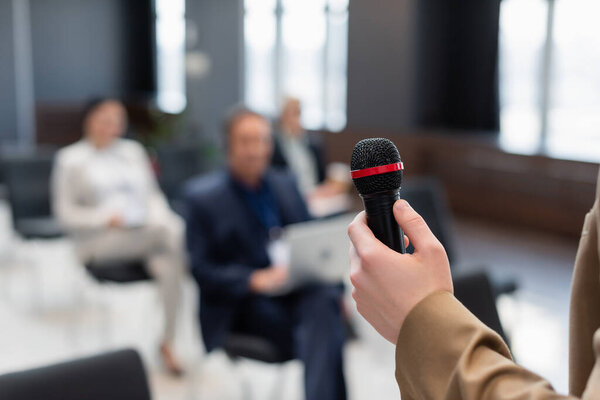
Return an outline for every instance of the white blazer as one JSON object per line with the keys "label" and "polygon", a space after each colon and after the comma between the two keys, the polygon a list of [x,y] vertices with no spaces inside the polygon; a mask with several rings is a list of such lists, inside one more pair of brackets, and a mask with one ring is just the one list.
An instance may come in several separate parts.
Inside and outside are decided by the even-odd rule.
{"label": "white blazer", "polygon": [[88,141],[83,139],[60,150],[55,159],[51,182],[52,207],[55,215],[63,227],[76,239],[107,228],[111,217],[117,213],[121,214],[127,222],[128,216],[134,215],[135,224],[140,225],[152,224],[170,218],[173,214],[156,180],[148,157],[143,147],[133,140],[119,138],[108,147],[103,149],[97,149]]}

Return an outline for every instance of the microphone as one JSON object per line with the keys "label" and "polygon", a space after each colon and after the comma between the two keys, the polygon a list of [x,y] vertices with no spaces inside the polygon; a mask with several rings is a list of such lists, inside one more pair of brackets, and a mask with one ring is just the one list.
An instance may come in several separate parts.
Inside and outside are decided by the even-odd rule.
{"label": "microphone", "polygon": [[383,138],[370,138],[359,141],[354,148],[351,160],[351,174],[354,184],[362,199],[365,208],[368,226],[379,240],[392,249],[400,253],[406,253],[404,235],[393,214],[393,204],[399,199],[403,173],[403,165],[397,148],[390,140]]}

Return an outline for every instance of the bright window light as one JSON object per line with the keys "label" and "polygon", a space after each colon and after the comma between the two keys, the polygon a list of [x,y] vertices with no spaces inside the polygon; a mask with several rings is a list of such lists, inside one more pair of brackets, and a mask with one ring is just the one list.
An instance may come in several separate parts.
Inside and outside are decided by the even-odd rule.
{"label": "bright window light", "polygon": [[[500,33],[500,81],[501,117],[501,143],[507,150],[525,153],[541,153],[560,158],[600,162],[600,25],[597,21],[597,16],[600,12],[600,3],[596,0],[504,0],[501,4]],[[546,73],[549,79],[543,79]]]}
{"label": "bright window light", "polygon": [[185,0],[155,0],[156,26],[157,70],[157,100],[158,106],[163,112],[174,114],[181,113],[185,108],[187,103],[185,87]]}
{"label": "bright window light", "polygon": [[303,105],[302,122],[307,129],[326,129],[336,131],[343,129],[346,123],[346,92],[348,0],[276,0],[271,1],[253,0],[245,0],[245,100],[249,106],[271,117],[276,117],[282,99],[287,96],[299,97]]}

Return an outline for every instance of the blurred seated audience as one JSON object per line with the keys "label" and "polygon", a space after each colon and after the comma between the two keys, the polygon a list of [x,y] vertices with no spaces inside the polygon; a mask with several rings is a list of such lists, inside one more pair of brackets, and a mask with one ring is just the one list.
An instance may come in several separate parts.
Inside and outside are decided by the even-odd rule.
{"label": "blurred seated audience", "polygon": [[243,333],[264,338],[272,343],[286,356],[300,359],[305,365],[305,397],[312,400],[345,399],[346,395],[342,358],[344,336],[340,306],[342,290],[338,285],[313,284],[301,287],[287,294],[274,294],[285,284],[288,277],[287,266],[270,258],[268,249],[276,232],[286,225],[309,220],[309,214],[292,175],[285,171],[268,169],[273,147],[270,124],[263,116],[244,108],[238,108],[231,113],[226,121],[227,165],[223,170],[192,180],[186,187],[185,195],[187,208],[187,239],[193,274],[200,287],[200,318],[203,337],[207,352],[223,345],[229,332]]}
{"label": "blurred seated audience", "polygon": [[326,167],[322,143],[313,135],[308,134],[301,124],[301,104],[299,99],[292,97],[287,97],[284,101],[276,127],[272,165],[279,168],[289,169],[297,178],[300,191],[307,201],[309,209],[314,216],[347,211],[348,207],[347,193],[350,187],[349,170],[345,164],[336,163]]}
{"label": "blurred seated audience", "polygon": [[172,373],[178,375],[183,373],[172,349],[186,260],[184,242],[184,223],[170,208],[156,181],[149,159],[143,147],[135,141],[122,138],[127,126],[127,117],[125,108],[119,101],[111,99],[96,99],[89,103],[82,116],[83,139],[60,150],[56,157],[52,180],[53,211],[62,225],[73,239],[77,254],[83,263],[109,261],[144,260],[148,272],[158,284],[164,303],[165,326],[160,351],[165,367]]}

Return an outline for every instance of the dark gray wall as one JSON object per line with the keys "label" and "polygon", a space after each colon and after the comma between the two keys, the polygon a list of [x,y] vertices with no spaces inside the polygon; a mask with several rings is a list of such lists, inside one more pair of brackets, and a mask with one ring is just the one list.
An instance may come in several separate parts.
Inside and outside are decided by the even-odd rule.
{"label": "dark gray wall", "polygon": [[399,130],[413,125],[415,118],[414,114],[415,48],[415,5],[417,0],[351,0],[349,12],[348,86],[347,129]]}
{"label": "dark gray wall", "polygon": [[31,33],[33,49],[34,77],[35,95],[37,101],[65,101],[82,100],[94,95],[107,94],[120,94],[123,87],[125,74],[123,58],[125,50],[122,7],[119,0],[31,0]]}
{"label": "dark gray wall", "polygon": [[188,21],[195,26],[198,31],[198,42],[192,45],[189,51],[200,51],[209,57],[211,67],[208,75],[200,79],[190,78],[187,82],[188,106],[188,117],[192,129],[202,132],[205,137],[219,140],[223,114],[233,105],[243,100],[242,84],[243,68],[243,15],[242,0],[188,0],[186,4],[186,13]]}
{"label": "dark gray wall", "polygon": [[[30,30],[33,74],[34,98],[35,103],[80,103],[93,96],[120,96],[130,99],[154,94],[154,54],[153,17],[151,13],[152,0],[135,1],[107,0],[29,0],[29,26],[20,27],[22,31]],[[12,0],[0,0],[0,143],[16,143],[18,122],[16,105],[14,27]]]}
{"label": "dark gray wall", "polygon": [[[67,101],[78,100],[94,94],[118,93],[122,89],[125,65],[121,61],[126,48],[122,40],[123,9],[119,0],[31,0],[31,9],[36,101]],[[366,129],[397,130],[413,124],[414,62],[414,0],[351,0],[350,5],[348,71],[348,129]],[[198,28],[198,40],[189,51],[202,51],[209,57],[211,65],[208,75],[200,79],[189,78],[187,85],[190,127],[210,138],[219,138],[222,115],[232,105],[243,100],[243,17],[242,0],[187,0],[187,18]],[[4,136],[15,128],[14,92],[11,50],[12,45],[10,0],[0,0],[0,44],[3,56],[0,60],[0,135]]]}
{"label": "dark gray wall", "polygon": [[14,79],[13,25],[12,24],[12,4],[11,0],[0,0],[0,143],[12,142],[16,141],[16,131],[17,127],[16,114],[16,105]]}

